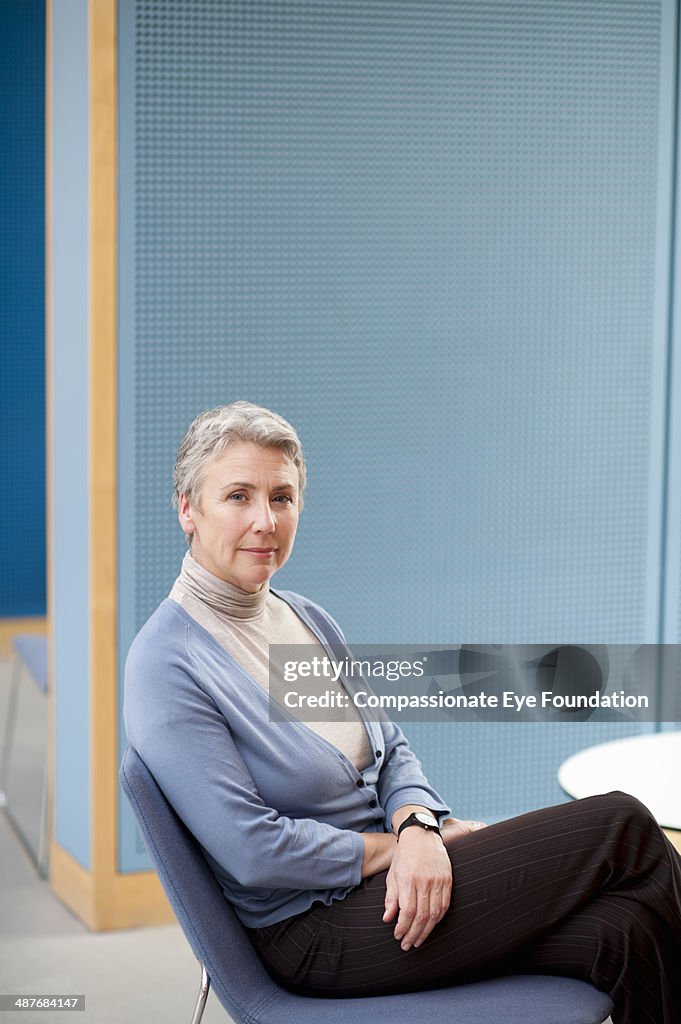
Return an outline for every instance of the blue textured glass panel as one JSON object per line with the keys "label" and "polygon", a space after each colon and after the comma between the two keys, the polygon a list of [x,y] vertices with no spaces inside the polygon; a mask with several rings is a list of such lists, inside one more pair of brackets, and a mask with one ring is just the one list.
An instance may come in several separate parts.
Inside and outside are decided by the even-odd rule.
{"label": "blue textured glass panel", "polygon": [[[316,598],[339,619],[351,640],[370,642],[632,642],[657,640],[663,439],[666,278],[658,269],[668,246],[669,189],[663,189],[672,132],[673,47],[665,30],[674,5],[648,0],[549,0],[532,3],[375,0],[371,3],[122,0],[121,43],[121,509],[121,651],[172,584],[184,546],[169,501],[174,450],[192,416],[209,406],[242,397],[273,407],[298,426],[310,462],[310,485],[296,553],[276,582]],[[500,778],[495,758],[473,732],[431,736],[425,764],[479,816],[554,798],[557,761],[592,738],[588,725],[573,727],[571,743],[556,731],[507,740],[517,771]],[[455,767],[455,757],[472,766],[464,776]]]}
{"label": "blue textured glass panel", "polygon": [[[672,327],[670,340],[669,419],[669,437],[667,467],[667,495],[665,525],[665,539],[666,545],[663,582],[663,640],[669,644],[681,644],[681,400],[681,217],[681,211],[678,201],[681,185],[681,168],[677,159],[676,176],[676,197],[674,235],[674,279],[672,313]],[[681,716],[681,673],[676,691],[664,710],[669,721],[677,723]],[[681,103],[677,103],[677,139],[681,128]],[[668,727],[676,730],[678,725],[674,724]]]}

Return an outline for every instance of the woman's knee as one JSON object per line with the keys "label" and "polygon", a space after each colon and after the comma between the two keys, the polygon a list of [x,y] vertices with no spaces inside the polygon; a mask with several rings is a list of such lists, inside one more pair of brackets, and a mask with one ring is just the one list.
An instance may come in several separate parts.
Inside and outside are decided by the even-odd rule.
{"label": "woman's knee", "polygon": [[641,801],[636,797],[631,794],[617,790],[606,795],[612,800],[617,809],[621,811],[626,815],[636,820],[642,820],[655,823],[655,819],[650,809]]}
{"label": "woman's knee", "polygon": [[608,811],[617,818],[632,821],[637,823],[656,824],[654,816],[648,807],[633,795],[619,790],[615,790],[589,799],[601,802],[604,813]]}

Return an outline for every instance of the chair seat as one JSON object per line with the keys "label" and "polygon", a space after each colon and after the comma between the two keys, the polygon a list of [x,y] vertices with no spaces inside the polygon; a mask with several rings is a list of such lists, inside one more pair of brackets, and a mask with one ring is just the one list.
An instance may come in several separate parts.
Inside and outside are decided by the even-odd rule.
{"label": "chair seat", "polygon": [[601,1024],[613,1009],[610,998],[584,982],[564,977],[516,976],[451,987],[389,996],[333,999],[306,997],[288,992],[269,976],[201,852],[201,847],[175,813],[137,752],[129,746],[124,754],[120,772],[120,782],[130,802],[146,846],[180,924],[199,962],[205,967],[217,997],[237,1023],[248,1024],[342,1024],[348,1018],[355,1024],[376,1024],[377,1020],[404,1024],[423,1024],[424,1016],[435,1015],[441,1024]]}
{"label": "chair seat", "polygon": [[477,983],[406,994],[355,999],[323,999],[298,996],[282,990],[263,1005],[250,1019],[258,1024],[335,1024],[348,1018],[355,1024],[374,1024],[378,1021],[394,1021],[400,1024],[421,1024],[431,1015],[439,1022],[450,1024],[599,1024],[607,1018],[612,1008],[611,998],[584,982],[569,978],[528,975],[499,978]]}

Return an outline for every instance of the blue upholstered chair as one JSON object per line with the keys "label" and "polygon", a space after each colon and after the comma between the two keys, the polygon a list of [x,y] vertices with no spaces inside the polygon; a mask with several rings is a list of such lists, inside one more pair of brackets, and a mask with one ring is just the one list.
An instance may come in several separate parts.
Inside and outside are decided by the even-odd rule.
{"label": "blue upholstered chair", "polygon": [[191,1024],[199,1024],[210,986],[231,1016],[240,1024],[339,1024],[350,1017],[355,1024],[371,1024],[384,1019],[403,1024],[421,1024],[429,1018],[451,1024],[601,1024],[612,1010],[611,999],[584,982],[568,978],[529,976],[503,978],[479,983],[400,995],[350,999],[320,999],[292,994],[277,984],[267,973],[202,854],[200,846],[177,817],[136,751],[128,746],[121,763],[120,778],[139,825],[144,841],[180,924],[202,968],[201,985]]}

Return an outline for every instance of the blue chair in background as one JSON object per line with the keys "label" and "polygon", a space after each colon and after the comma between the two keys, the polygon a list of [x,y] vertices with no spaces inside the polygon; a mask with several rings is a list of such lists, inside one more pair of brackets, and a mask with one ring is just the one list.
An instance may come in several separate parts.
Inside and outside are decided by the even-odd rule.
{"label": "blue chair in background", "polygon": [[375,1024],[378,1019],[406,1024],[421,1024],[430,1017],[450,1024],[601,1024],[613,1009],[610,998],[582,981],[559,977],[519,976],[400,995],[346,999],[306,997],[288,992],[269,976],[202,854],[200,845],[178,818],[137,752],[128,746],[122,761],[119,780],[130,802],[146,846],[171,905],[201,967],[201,985],[191,1024],[200,1022],[211,985],[221,1003],[239,1024],[339,1024],[350,1017],[355,1024]]}
{"label": "blue chair in background", "polygon": [[16,734],[20,686],[23,676],[27,673],[43,696],[48,697],[48,641],[46,635],[18,634],[12,638],[14,659],[2,746],[0,750],[0,804],[17,836],[42,877],[46,877],[48,864],[48,804],[47,800],[48,780],[47,750],[45,752],[37,849],[33,846],[12,810],[9,795],[9,786],[12,753]]}

